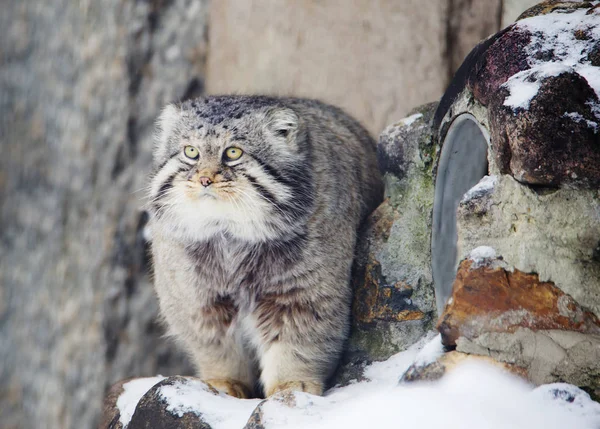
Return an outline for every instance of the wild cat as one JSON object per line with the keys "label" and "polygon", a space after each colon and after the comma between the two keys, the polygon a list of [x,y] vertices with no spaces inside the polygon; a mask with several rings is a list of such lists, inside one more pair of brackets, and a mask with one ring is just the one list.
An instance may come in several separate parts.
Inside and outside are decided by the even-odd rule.
{"label": "wild cat", "polygon": [[259,380],[267,397],[286,388],[322,395],[325,383],[337,365],[348,331],[352,293],[349,281],[358,226],[382,199],[383,187],[376,160],[376,144],[365,129],[341,110],[314,100],[257,96],[212,96],[167,106],[159,117],[154,152],[154,168],[149,191],[155,284],[161,312],[170,332],[192,358],[201,378],[216,388],[237,397],[248,398]]}

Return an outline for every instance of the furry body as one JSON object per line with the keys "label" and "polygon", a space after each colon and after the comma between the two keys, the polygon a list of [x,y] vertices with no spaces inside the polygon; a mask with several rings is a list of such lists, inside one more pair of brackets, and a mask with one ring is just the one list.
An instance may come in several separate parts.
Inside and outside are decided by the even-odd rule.
{"label": "furry body", "polygon": [[[289,387],[321,395],[325,381],[337,365],[348,331],[352,294],[349,281],[357,230],[361,222],[381,200],[383,188],[376,162],[375,142],[361,126],[339,109],[313,100],[243,96],[223,96],[202,98],[166,108],[159,119],[154,158],[155,167],[149,191],[155,284],[162,314],[172,335],[189,352],[203,379],[235,396],[246,397],[259,379],[267,395]],[[226,158],[226,152],[231,146],[244,152],[238,160]],[[187,158],[187,149],[199,158]]]}

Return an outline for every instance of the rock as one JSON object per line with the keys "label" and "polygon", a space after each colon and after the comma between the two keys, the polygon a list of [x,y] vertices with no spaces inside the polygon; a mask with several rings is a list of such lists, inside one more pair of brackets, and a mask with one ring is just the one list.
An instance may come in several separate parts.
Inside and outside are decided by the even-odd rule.
{"label": "rock", "polygon": [[[469,54],[441,101],[434,120],[434,127],[442,144],[436,187],[432,244],[436,293],[444,302],[450,298],[438,323],[445,345],[455,345],[458,352],[487,356],[522,369],[529,380],[537,384],[564,380],[596,393],[600,382],[598,372],[600,297],[600,202],[600,147],[599,70],[595,62],[596,44],[590,34],[600,23],[592,4],[548,2],[528,12],[522,20],[484,41]],[[473,157],[471,164],[452,158],[448,151],[466,151],[474,141],[487,148],[487,161]],[[480,179],[469,191],[455,185],[466,169],[475,170],[478,165],[486,168]],[[482,253],[481,245],[492,252],[474,258],[472,252]],[[457,262],[462,260],[458,273],[455,277]]]}
{"label": "rock", "polygon": [[555,190],[534,188],[521,184],[509,176],[495,176],[486,180],[494,183],[483,192],[463,198],[458,206],[457,221],[458,236],[457,241],[459,259],[467,258],[472,250],[480,246],[488,246],[494,249],[508,265],[523,273],[537,273],[540,283],[549,282],[600,318],[600,260],[597,249],[600,243],[600,194],[597,190],[577,189],[561,189]]}
{"label": "rock", "polygon": [[486,364],[495,366],[501,369],[522,377],[525,375],[524,369],[514,365],[499,362],[491,357],[474,354],[469,354],[456,351],[450,351],[442,355],[437,359],[432,362],[428,362],[424,364],[415,363],[409,367],[399,380],[400,383],[410,383],[420,381],[435,381],[441,378],[446,374],[454,369],[459,365],[466,362],[482,362]]}
{"label": "rock", "polygon": [[247,423],[243,429],[265,429],[269,417],[265,415],[265,408],[271,405],[273,405],[278,408],[292,408],[296,407],[296,392],[288,391],[282,391],[284,392],[279,392],[269,398],[264,400],[259,403],[250,416]]}
{"label": "rock", "polygon": [[556,330],[573,331],[593,335],[600,335],[600,320],[591,312],[584,309],[570,296],[564,293],[551,282],[540,282],[538,275],[524,273],[516,269],[510,270],[502,259],[485,259],[481,262],[477,259],[464,260],[460,265],[455,281],[452,295],[438,322],[438,329],[442,335],[442,343],[446,346],[456,346],[457,338],[462,337],[471,340],[485,333],[502,332],[513,333],[519,328],[526,328],[533,331],[544,330]]}
{"label": "rock", "polygon": [[567,408],[565,409],[578,411],[586,408],[587,413],[595,416],[600,420],[600,403],[594,402],[588,393],[578,387],[565,383],[552,383],[537,387],[533,392],[533,394],[543,399],[555,402],[557,406]]}
{"label": "rock", "polygon": [[543,3],[527,11],[518,22],[483,42],[471,52],[455,76],[436,113],[436,121],[442,142],[448,126],[462,113],[469,112],[490,132],[490,173],[509,174],[521,182],[533,185],[587,189],[597,189],[600,185],[600,111],[598,78],[600,71],[594,59],[598,43],[589,35],[600,27],[598,12],[590,2],[553,2]]}
{"label": "rock", "polygon": [[491,109],[492,145],[500,172],[504,174],[509,174],[522,183],[555,187],[562,186],[595,189],[600,187],[600,116],[596,116],[600,109],[600,104],[597,96],[584,77],[574,72],[564,72],[559,75],[545,78],[541,82],[536,96],[530,101],[528,109],[515,109],[502,105],[508,97],[508,90],[504,87],[498,92],[493,101],[498,107]]}
{"label": "rock", "polygon": [[263,400],[257,407],[253,412],[250,417],[247,423],[244,427],[244,429],[266,429],[262,422],[263,418],[263,412],[262,408]]}
{"label": "rock", "polygon": [[118,382],[111,386],[104,400],[102,418],[98,429],[125,429],[129,423],[137,405],[142,397],[146,393],[155,385],[166,378],[161,376],[156,377],[134,378],[129,378]]}
{"label": "rock", "polygon": [[490,357],[499,362],[508,364],[519,373],[535,384],[563,381],[582,387],[596,396],[600,385],[600,321],[596,315],[587,309],[551,282],[542,282],[536,273],[526,273],[508,266],[507,262],[490,248],[476,248],[470,258],[461,262],[454,285],[453,294],[438,322],[443,344],[456,347],[459,352]]}
{"label": "rock", "polygon": [[555,0],[550,0],[548,1],[544,1],[522,12],[517,19],[518,20],[536,16],[543,15],[557,11],[561,12],[571,10],[580,9],[582,8],[589,9],[595,5],[589,1],[574,2]]}
{"label": "rock", "polygon": [[101,421],[98,427],[101,429],[123,429],[123,425],[120,421],[121,417],[121,412],[117,405],[118,398],[125,392],[123,386],[133,379],[129,378],[115,383],[109,390],[105,397],[104,402]]}
{"label": "rock", "polygon": [[[206,429],[212,427],[243,427],[252,413],[262,401],[258,399],[240,399],[217,390],[200,379],[193,377],[172,376],[167,378],[160,376],[154,377],[136,378],[115,384],[111,389],[105,401],[103,418],[100,429],[178,428],[201,428]],[[286,392],[272,398],[287,397],[292,392]]]}
{"label": "rock", "polygon": [[[127,429],[211,429],[210,425],[203,419],[202,414],[193,409],[194,403],[193,391],[189,387],[211,392],[215,395],[219,393],[205,384],[190,377],[173,376],[161,381],[152,387],[139,401]],[[170,388],[167,394],[165,388]]]}
{"label": "rock", "polygon": [[[465,59],[440,102],[434,118],[434,129],[441,143],[433,218],[432,247],[433,270],[439,313],[450,294],[458,262],[477,246],[486,245],[494,247],[510,265],[526,273],[536,272],[542,282],[551,281],[561,290],[600,315],[600,268],[598,261],[600,234],[598,227],[598,190],[600,182],[600,69],[597,65],[598,44],[591,35],[600,28],[599,9],[589,2],[553,2],[541,3],[523,15],[522,19],[479,44]],[[461,202],[465,193],[485,176],[497,178],[499,190],[490,197],[484,195]],[[485,148],[488,156],[478,155]]]}
{"label": "rock", "polygon": [[430,258],[430,242],[431,210],[433,202],[433,167],[437,154],[437,146],[432,138],[430,124],[435,104],[430,104],[416,110],[410,116],[387,128],[380,137],[378,157],[386,185],[385,200],[370,217],[360,237],[353,275],[353,284],[355,292],[352,315],[353,319],[348,351],[343,358],[343,364],[334,381],[340,384],[360,377],[364,364],[376,360],[383,360],[397,352],[406,349],[431,329],[435,318],[435,310]]}

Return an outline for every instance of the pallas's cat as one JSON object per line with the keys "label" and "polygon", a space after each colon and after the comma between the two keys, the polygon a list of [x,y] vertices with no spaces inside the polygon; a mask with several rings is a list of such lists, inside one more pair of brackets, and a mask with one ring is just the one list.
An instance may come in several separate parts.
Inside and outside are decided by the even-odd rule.
{"label": "pallas's cat", "polygon": [[159,117],[149,198],[155,284],[161,312],[170,333],[190,355],[202,379],[213,386],[237,397],[248,397],[259,383],[267,396],[288,388],[322,395],[325,382],[337,365],[348,331],[352,291],[349,282],[358,226],[382,199],[382,184],[376,161],[376,144],[364,128],[339,109],[314,100],[252,96],[213,96],[167,106]]}

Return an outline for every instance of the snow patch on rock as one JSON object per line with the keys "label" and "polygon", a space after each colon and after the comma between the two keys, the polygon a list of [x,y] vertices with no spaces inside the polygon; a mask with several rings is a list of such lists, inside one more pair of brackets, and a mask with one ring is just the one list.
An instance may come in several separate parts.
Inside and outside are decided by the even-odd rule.
{"label": "snow patch on rock", "polygon": [[417,120],[423,117],[423,114],[421,113],[418,113],[414,114],[402,119],[401,121],[403,125],[409,127]]}
{"label": "snow patch on rock", "polygon": [[565,65],[553,63],[543,63],[530,69],[519,72],[512,76],[503,86],[510,90],[510,95],[504,100],[504,105],[514,108],[528,109],[531,101],[537,94],[541,86],[542,81],[548,77],[557,76],[563,73],[573,71],[574,69]]}
{"label": "snow patch on rock", "polygon": [[[437,382],[413,383],[406,385],[385,385],[378,383],[362,383],[362,390],[355,390],[354,395],[341,398],[336,397],[336,393],[341,393],[342,389],[327,396],[328,403],[324,406],[315,401],[312,408],[298,420],[285,419],[280,415],[269,420],[265,427],[269,429],[285,428],[348,429],[369,427],[386,428],[397,428],[400,422],[403,427],[418,427],[422,429],[473,429],[477,428],[496,429],[561,429],[567,427],[586,429],[595,428],[600,421],[595,414],[579,409],[568,409],[556,406],[555,401],[533,395],[531,386],[522,380],[488,365],[470,362],[460,366]],[[286,412],[285,408],[279,406],[275,412]]]}
{"label": "snow patch on rock", "polygon": [[492,191],[497,183],[497,176],[493,175],[489,176],[485,176],[474,186],[465,193],[461,200],[461,203],[467,202],[473,199],[478,198]]}
{"label": "snow patch on rock", "polygon": [[563,116],[567,117],[571,119],[575,122],[585,122],[588,127],[593,129],[596,134],[598,131],[598,123],[594,121],[591,121],[586,119],[580,114],[576,112],[565,112]]}
{"label": "snow patch on rock", "polygon": [[260,399],[245,400],[235,398],[224,393],[214,394],[204,382],[197,380],[188,380],[179,384],[160,386],[160,395],[168,402],[167,410],[173,414],[181,417],[186,413],[193,413],[199,416],[214,429],[238,429],[245,426],[249,416],[259,403]]}
{"label": "snow patch on rock", "polygon": [[326,410],[331,410],[337,404],[326,397],[320,397],[302,392],[293,392],[294,406],[289,406],[277,400],[264,403],[262,407],[263,415],[262,422],[265,428],[287,428],[291,427],[308,428],[312,427],[315,421],[320,420],[322,413]]}
{"label": "snow patch on rock", "polygon": [[438,334],[424,346],[422,350],[418,353],[414,363],[417,366],[425,366],[430,364],[436,361],[439,357],[443,355],[444,351],[444,347],[442,341],[441,334]]}
{"label": "snow patch on rock", "polygon": [[149,390],[156,384],[166,378],[159,375],[154,377],[141,378],[133,380],[127,383],[123,384],[123,392],[118,398],[116,404],[120,414],[119,422],[125,427],[128,425],[138,403],[145,393]]}
{"label": "snow patch on rock", "polygon": [[496,251],[492,247],[486,246],[479,246],[471,251],[468,258],[474,263],[471,266],[472,269],[480,266],[491,260],[496,258]]}
{"label": "snow patch on rock", "polygon": [[533,390],[532,394],[549,403],[553,402],[558,406],[569,412],[578,414],[594,420],[600,420],[600,404],[592,400],[589,394],[576,386],[565,383],[551,383],[553,384],[542,385]]}
{"label": "snow patch on rock", "polygon": [[[431,332],[413,346],[383,362],[376,362],[367,367],[364,374],[367,380],[332,389],[323,397],[297,392],[293,393],[293,404],[271,399],[263,403],[261,422],[266,429],[292,429],[309,428],[320,429],[397,428],[400,420],[403,427],[418,427],[422,429],[480,429],[561,429],[565,428],[596,429],[600,426],[600,404],[595,403],[578,388],[567,384],[543,386],[535,389],[523,380],[489,365],[477,362],[469,362],[462,364],[438,381],[423,383],[398,384],[399,377],[416,361],[434,361],[442,351],[440,335]],[[201,416],[214,429],[238,429],[244,426],[260,400],[243,400],[211,392],[204,382],[189,380],[173,386],[161,386],[160,393],[167,400],[169,410],[180,416],[189,411]],[[164,377],[134,381],[127,389],[131,400],[133,390],[137,390],[139,397]],[[489,250],[480,250],[479,254],[490,255]]]}
{"label": "snow patch on rock", "polygon": [[[516,28],[531,34],[531,39],[527,47],[528,61],[530,69],[519,72],[509,78],[503,86],[509,90],[510,94],[504,101],[504,105],[509,107],[527,109],[531,101],[537,93],[544,78],[551,76],[556,76],[567,71],[572,71],[585,78],[590,86],[600,98],[600,68],[591,65],[588,54],[592,52],[596,43],[600,38],[600,19],[597,9],[588,15],[588,9],[584,8],[568,13],[558,12],[527,18],[516,23]],[[575,36],[582,33],[586,34],[585,38]]]}

